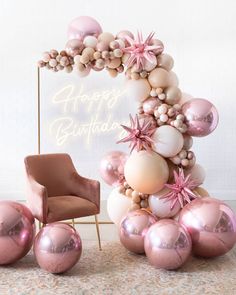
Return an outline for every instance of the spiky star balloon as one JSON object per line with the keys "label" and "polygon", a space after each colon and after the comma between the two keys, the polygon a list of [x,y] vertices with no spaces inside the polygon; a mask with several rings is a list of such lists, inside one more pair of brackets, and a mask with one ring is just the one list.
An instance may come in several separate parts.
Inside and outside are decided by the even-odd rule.
{"label": "spiky star balloon", "polygon": [[136,64],[139,69],[140,66],[144,67],[145,60],[149,61],[151,63],[155,63],[156,61],[156,57],[152,50],[161,49],[162,49],[162,46],[158,45],[152,45],[151,41],[154,35],[154,33],[153,32],[148,35],[148,37],[144,40],[141,32],[139,32],[138,31],[136,39],[135,37],[134,39],[127,35],[125,38],[129,44],[130,46],[127,47],[123,49],[123,52],[131,54],[126,63],[126,65],[129,67],[135,64]]}
{"label": "spiky star balloon", "polygon": [[165,184],[166,187],[170,189],[170,192],[160,197],[160,199],[166,199],[166,201],[171,201],[171,210],[172,210],[178,201],[182,209],[187,203],[189,203],[194,199],[198,197],[198,195],[191,191],[199,185],[196,181],[190,179],[191,175],[191,174],[186,175],[185,177],[183,169],[179,169],[179,172],[174,171],[174,183],[172,184]]}
{"label": "spiky star balloon", "polygon": [[124,138],[118,141],[117,143],[121,143],[130,142],[131,153],[135,148],[138,151],[145,149],[146,150],[152,150],[152,145],[154,142],[151,138],[156,129],[156,128],[152,126],[152,122],[151,121],[145,122],[144,120],[141,124],[140,122],[137,114],[134,119],[131,115],[129,115],[130,119],[130,127],[124,125],[120,125],[128,132],[128,135]]}

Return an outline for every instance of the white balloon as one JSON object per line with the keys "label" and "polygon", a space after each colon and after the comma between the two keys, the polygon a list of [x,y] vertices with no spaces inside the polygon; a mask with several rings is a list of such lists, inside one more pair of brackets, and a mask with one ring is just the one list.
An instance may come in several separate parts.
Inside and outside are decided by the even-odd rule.
{"label": "white balloon", "polygon": [[113,189],[108,198],[107,203],[107,211],[110,218],[118,227],[120,223],[123,217],[123,216],[127,214],[131,206],[131,198],[124,195],[119,192],[119,188],[114,188],[116,189]]}
{"label": "white balloon", "polygon": [[155,145],[155,150],[161,155],[165,157],[173,157],[179,153],[183,147],[184,141],[182,134],[175,128],[171,126],[167,125],[163,125],[156,130],[152,138],[155,142],[154,147]]}
{"label": "white balloon", "polygon": [[164,188],[164,189],[157,193],[153,195],[150,195],[148,199],[149,205],[150,208],[153,214],[160,218],[169,218],[174,216],[180,211],[181,207],[178,201],[176,203],[172,210],[171,209],[171,201],[166,201],[166,199],[160,199],[160,197],[170,192],[170,189],[166,188]]}
{"label": "white balloon", "polygon": [[200,165],[199,164],[195,164],[191,169],[186,170],[185,174],[188,175],[186,174],[191,174],[191,179],[197,182],[198,186],[202,184],[203,184],[204,181],[206,176],[205,169]]}
{"label": "white balloon", "polygon": [[141,102],[148,98],[151,90],[151,87],[147,79],[143,79],[133,80],[131,79],[127,81],[126,86],[126,94],[130,99],[135,100]]}

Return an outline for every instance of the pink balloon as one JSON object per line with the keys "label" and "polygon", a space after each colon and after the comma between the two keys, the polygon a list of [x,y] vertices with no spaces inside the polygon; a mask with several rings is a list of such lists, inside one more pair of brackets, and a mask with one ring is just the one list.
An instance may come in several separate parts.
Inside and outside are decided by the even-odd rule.
{"label": "pink balloon", "polygon": [[65,49],[67,53],[67,54],[73,57],[75,57],[75,56],[80,54],[83,48],[83,44],[82,41],[81,41],[77,39],[73,39],[69,40],[66,44]]}
{"label": "pink balloon", "polygon": [[178,268],[183,265],[188,258],[191,252],[192,243],[190,236],[186,230],[179,223],[174,220],[170,219],[162,219],[150,227],[147,233],[146,233],[144,245],[145,247],[145,252],[150,263],[157,268],[161,268],[170,270]]}
{"label": "pink balloon", "polygon": [[100,165],[100,173],[103,180],[109,185],[116,186],[120,184],[124,179],[124,166],[128,156],[123,152],[119,151],[112,151],[108,153],[102,158]]}
{"label": "pink balloon", "polygon": [[81,240],[79,235],[73,227],[65,223],[56,222],[47,225],[40,230],[35,239],[34,246],[34,253],[37,261],[40,267],[45,270],[51,273],[62,273],[70,269],[77,263],[80,258],[82,250],[82,245]]}
{"label": "pink balloon", "polygon": [[124,247],[130,251],[132,252],[141,254],[144,253],[144,238],[146,233],[150,226],[157,222],[157,218],[156,217],[145,210],[138,210],[130,212],[122,219],[119,231],[120,240]]}
{"label": "pink balloon", "polygon": [[182,107],[182,113],[185,115],[186,119],[186,123],[188,128],[187,133],[189,135],[199,137],[205,136],[209,134],[214,131],[218,124],[219,118],[217,110],[213,104],[207,100],[205,99],[196,98],[191,100],[190,100],[183,104]]}
{"label": "pink balloon", "polygon": [[83,41],[83,39],[87,36],[93,36],[98,37],[98,35],[102,33],[102,29],[100,25],[96,20],[91,17],[87,16],[80,16],[71,21],[68,28],[68,38],[69,40],[73,39],[77,39]]}
{"label": "pink balloon", "polygon": [[143,103],[143,109],[144,113],[149,114],[151,114],[152,115],[157,107],[161,105],[161,103],[157,98],[153,97],[150,97],[146,99]]}
{"label": "pink balloon", "polygon": [[193,244],[193,251],[196,255],[208,258],[211,257],[215,257],[226,253],[236,244],[236,216],[232,210],[227,205],[220,201],[212,198],[197,198],[189,204],[184,207],[180,214],[179,221],[182,224],[186,227],[191,236]]}
{"label": "pink balloon", "polygon": [[25,256],[31,248],[35,234],[35,227],[34,218],[30,210],[25,206],[16,202],[8,201],[1,201],[0,204],[0,265],[3,265],[13,263]]}

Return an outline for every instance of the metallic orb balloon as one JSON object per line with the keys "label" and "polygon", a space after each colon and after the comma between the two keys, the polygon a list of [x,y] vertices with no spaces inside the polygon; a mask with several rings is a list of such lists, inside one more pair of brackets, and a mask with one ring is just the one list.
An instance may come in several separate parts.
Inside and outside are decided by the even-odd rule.
{"label": "metallic orb balloon", "polygon": [[195,98],[197,99],[192,99],[186,102],[182,105],[182,113],[185,115],[186,119],[186,124],[188,128],[187,133],[187,134],[191,136],[202,137],[207,135],[214,131],[218,124],[219,118],[219,116],[217,110],[213,104],[207,100],[205,99]]}
{"label": "metallic orb balloon", "polygon": [[75,57],[75,56],[80,54],[83,48],[83,44],[82,41],[81,41],[77,39],[72,39],[68,41],[65,46],[65,51],[66,49],[67,54],[73,57]]}
{"label": "metallic orb balloon", "polygon": [[111,151],[106,154],[102,159],[100,165],[100,173],[103,180],[109,185],[116,186],[120,184],[124,178],[124,166],[128,157],[124,152],[118,151]]}
{"label": "metallic orb balloon", "polygon": [[141,254],[144,253],[144,238],[146,233],[150,226],[157,222],[157,218],[145,210],[139,209],[141,210],[137,210],[130,212],[125,216],[121,222],[120,228],[119,232],[120,240],[124,247],[130,251],[133,252]]}
{"label": "metallic orb balloon", "polygon": [[102,33],[102,29],[100,25],[96,20],[91,17],[87,16],[80,16],[71,21],[68,28],[68,38],[69,40],[74,39],[82,40],[87,36],[93,36],[98,37],[98,35]]}
{"label": "metallic orb balloon", "polygon": [[82,250],[82,243],[79,235],[73,227],[65,223],[56,222],[47,225],[40,230],[35,239],[34,246],[34,253],[37,261],[40,267],[45,270],[51,273],[62,273],[67,271],[73,267],[77,263],[80,258]]}
{"label": "metallic orb balloon", "polygon": [[232,210],[225,204],[221,201],[211,198],[198,198],[184,207],[180,214],[179,221],[182,224],[186,227],[191,236],[193,244],[193,251],[196,255],[207,258],[214,257],[225,254],[233,247],[236,242],[236,216]]}
{"label": "metallic orb balloon", "polygon": [[31,212],[27,207],[22,204],[16,202],[8,201],[1,201],[0,204],[0,265],[3,265],[13,263],[25,256],[31,248],[35,234],[35,227],[34,218]]}
{"label": "metallic orb balloon", "polygon": [[150,227],[146,235],[144,244],[145,248],[145,252],[150,263],[157,268],[161,268],[169,270],[178,268],[183,265],[188,258],[191,252],[192,245],[191,238],[188,232],[177,221],[170,219],[162,219],[155,224]]}

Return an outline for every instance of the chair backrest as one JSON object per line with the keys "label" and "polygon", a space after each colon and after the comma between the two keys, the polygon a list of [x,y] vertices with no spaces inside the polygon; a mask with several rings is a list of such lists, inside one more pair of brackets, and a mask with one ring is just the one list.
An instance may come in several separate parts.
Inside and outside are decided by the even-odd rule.
{"label": "chair backrest", "polygon": [[67,186],[68,181],[73,174],[76,170],[70,157],[68,154],[44,154],[40,155],[36,155],[28,156],[25,159],[26,174],[36,180],[37,182],[46,187],[49,197],[64,195],[70,194],[69,190]]}

